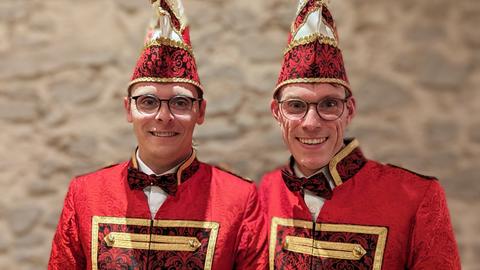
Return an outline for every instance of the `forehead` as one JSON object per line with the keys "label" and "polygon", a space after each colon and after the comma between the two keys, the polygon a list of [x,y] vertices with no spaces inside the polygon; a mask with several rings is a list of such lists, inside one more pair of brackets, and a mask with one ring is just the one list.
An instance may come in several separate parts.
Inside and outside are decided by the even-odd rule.
{"label": "forehead", "polygon": [[134,85],[131,92],[132,96],[138,95],[149,94],[154,94],[161,97],[167,96],[166,97],[177,95],[183,95],[192,97],[196,97],[197,93],[195,87],[189,84],[185,83],[139,83]]}
{"label": "forehead", "polygon": [[294,84],[289,84],[282,88],[279,93],[279,98],[282,99],[292,98],[311,99],[317,99],[329,96],[332,97],[345,98],[345,90],[342,86],[338,86],[327,83],[296,83]]}

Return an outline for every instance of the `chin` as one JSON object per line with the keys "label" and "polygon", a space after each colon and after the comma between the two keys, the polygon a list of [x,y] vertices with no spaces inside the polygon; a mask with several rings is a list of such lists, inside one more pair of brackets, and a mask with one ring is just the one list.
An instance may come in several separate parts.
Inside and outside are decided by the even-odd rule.
{"label": "chin", "polygon": [[329,164],[329,159],[321,158],[319,160],[319,155],[321,155],[322,154],[318,154],[313,156],[311,155],[307,156],[303,155],[303,158],[296,159],[302,166],[310,170],[317,170]]}

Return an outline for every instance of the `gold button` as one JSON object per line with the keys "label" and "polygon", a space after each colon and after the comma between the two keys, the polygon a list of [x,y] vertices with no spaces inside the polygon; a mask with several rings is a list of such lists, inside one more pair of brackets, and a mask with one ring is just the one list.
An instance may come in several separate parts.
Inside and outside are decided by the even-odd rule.
{"label": "gold button", "polygon": [[366,252],[364,250],[363,251],[361,247],[357,246],[355,247],[354,247],[353,251],[353,255],[358,258],[360,258],[364,255],[365,255]]}

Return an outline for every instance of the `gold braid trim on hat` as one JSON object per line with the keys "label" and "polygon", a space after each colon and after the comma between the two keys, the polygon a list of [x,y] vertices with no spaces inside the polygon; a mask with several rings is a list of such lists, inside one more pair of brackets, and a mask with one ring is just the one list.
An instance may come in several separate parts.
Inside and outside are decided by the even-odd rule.
{"label": "gold braid trim on hat", "polygon": [[145,82],[167,83],[171,83],[175,82],[180,83],[188,83],[193,85],[197,87],[203,92],[204,92],[204,90],[202,86],[197,82],[193,80],[182,78],[172,77],[174,78],[168,78],[148,77],[141,77],[134,80],[129,83],[129,87],[136,83]]}
{"label": "gold braid trim on hat", "polygon": [[308,36],[300,38],[301,39],[292,41],[284,51],[284,55],[286,55],[289,51],[298,46],[308,44],[313,42],[317,40],[322,44],[325,44],[330,45],[336,48],[338,48],[338,42],[334,39],[330,38],[318,33],[315,33]]}
{"label": "gold braid trim on hat", "polygon": [[172,47],[174,47],[182,49],[186,51],[191,55],[194,56],[193,52],[192,47],[181,42],[172,40],[168,38],[162,37],[150,41],[145,45],[144,50],[150,47],[155,46],[160,46],[164,45]]}
{"label": "gold braid trim on hat", "polygon": [[351,92],[349,83],[343,80],[335,78],[296,78],[294,79],[289,79],[284,81],[277,85],[275,89],[274,90],[274,94],[282,87],[288,84],[299,83],[334,83],[339,84],[345,87]]}

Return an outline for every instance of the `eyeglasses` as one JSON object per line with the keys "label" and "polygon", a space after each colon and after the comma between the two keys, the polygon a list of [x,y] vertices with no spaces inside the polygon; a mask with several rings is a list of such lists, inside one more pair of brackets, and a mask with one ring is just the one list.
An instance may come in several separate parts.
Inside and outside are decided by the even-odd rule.
{"label": "eyeglasses", "polygon": [[180,116],[190,114],[194,101],[201,101],[201,98],[196,98],[180,95],[174,96],[168,99],[161,99],[154,95],[150,94],[142,95],[131,97],[131,99],[135,101],[136,106],[139,112],[146,115],[157,114],[161,107],[162,102],[166,101],[170,112],[174,115]]}
{"label": "eyeglasses", "polygon": [[348,98],[343,99],[331,97],[327,97],[317,102],[307,102],[303,100],[299,99],[288,99],[281,101],[277,101],[280,105],[280,111],[287,119],[292,120],[299,120],[304,118],[307,113],[309,109],[310,105],[315,105],[316,111],[322,120],[331,121],[336,120],[343,114],[345,106],[343,105],[347,102]]}

